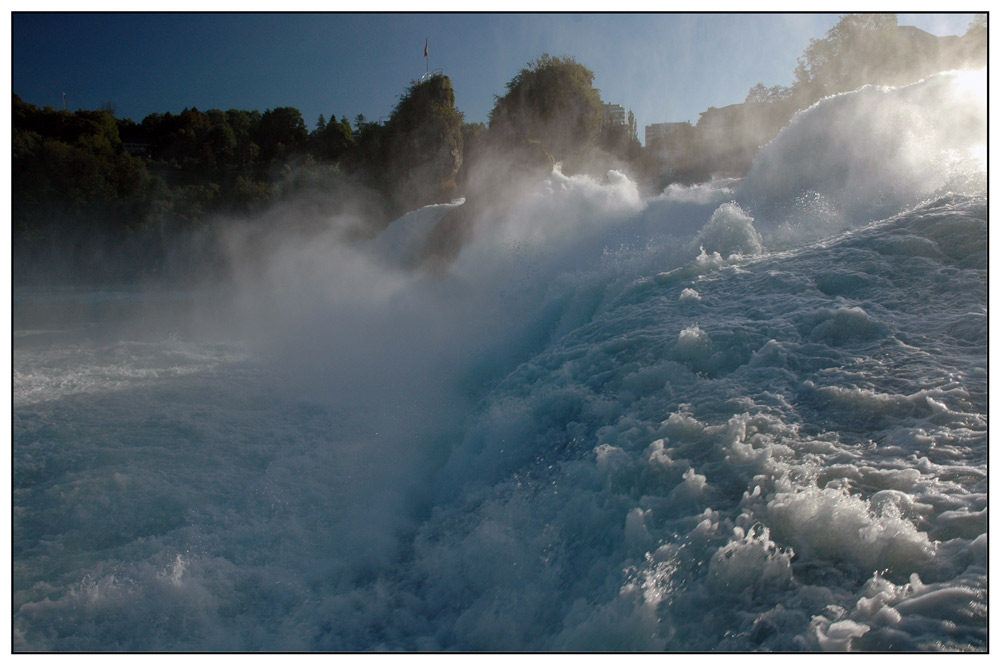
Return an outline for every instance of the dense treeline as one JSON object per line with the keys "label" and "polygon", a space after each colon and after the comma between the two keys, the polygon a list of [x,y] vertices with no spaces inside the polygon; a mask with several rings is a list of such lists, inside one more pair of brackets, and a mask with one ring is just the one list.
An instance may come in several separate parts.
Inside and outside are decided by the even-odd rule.
{"label": "dense treeline", "polygon": [[277,202],[299,198],[304,191],[351,194],[326,196],[321,202],[328,215],[362,203],[368,226],[355,231],[370,235],[407,210],[464,195],[468,202],[437,229],[427,253],[444,258],[455,254],[475,218],[502,207],[512,187],[549,170],[557,160],[567,172],[606,173],[609,167],[625,170],[641,185],[657,190],[671,181],[745,174],[757,148],[775,136],[796,111],[829,94],[852,89],[864,83],[901,84],[943,69],[986,63],[986,17],[977,18],[963,37],[939,38],[896,26],[895,15],[847,15],[822,39],[813,41],[800,59],[792,87],[755,85],[744,103],[704,112],[696,125],[679,124],[669,138],[641,148],[633,116],[625,126],[610,121],[591,71],[571,58],[542,55],[515,76],[496,100],[487,125],[464,122],[449,78],[439,74],[411,83],[384,124],[321,115],[311,131],[297,108],[283,107],[263,111],[184,109],[180,114],[154,113],[137,123],[104,110],[70,112],[34,106],[13,95],[12,188],[13,271],[15,283],[43,279],[84,281],[130,279],[201,269],[216,260],[209,242],[214,218],[247,218]]}
{"label": "dense treeline", "polygon": [[[184,109],[180,114],[151,114],[140,122],[115,118],[109,110],[67,112],[33,106],[13,95],[13,234],[15,282],[47,278],[86,280],[128,279],[203,268],[215,258],[203,246],[213,219],[247,217],[270,205],[308,192],[351,192],[343,197],[329,196],[322,202],[330,215],[363,201],[368,227],[355,229],[358,234],[373,233],[405,211],[431,203],[448,201],[471,188],[469,174],[496,151],[515,156],[512,172],[525,173],[516,163],[525,161],[550,169],[557,158],[580,155],[602,143],[626,159],[640,148],[634,132],[623,138],[604,127],[603,107],[590,71],[571,59],[542,56],[508,86],[508,97],[498,99],[498,107],[524,121],[526,130],[492,119],[490,125],[464,123],[449,77],[437,74],[411,84],[384,123],[321,117],[310,132],[297,108],[283,107],[265,111]],[[570,104],[549,112],[553,99],[588,99],[587,105]],[[557,141],[553,129],[566,124]]]}
{"label": "dense treeline", "polygon": [[107,110],[68,112],[36,107],[13,95],[12,202],[14,277],[19,281],[45,278],[120,279],[155,275],[168,267],[173,247],[192,238],[217,215],[247,215],[307,188],[330,189],[348,186],[361,193],[369,191],[375,220],[455,194],[455,177],[462,158],[462,117],[454,107],[454,94],[446,77],[440,76],[410,87],[385,126],[366,122],[360,116],[356,130],[345,117],[327,122],[322,116],[310,132],[297,108],[285,107],[264,111],[186,109],[179,114],[151,114],[138,124],[130,119],[117,119]]}

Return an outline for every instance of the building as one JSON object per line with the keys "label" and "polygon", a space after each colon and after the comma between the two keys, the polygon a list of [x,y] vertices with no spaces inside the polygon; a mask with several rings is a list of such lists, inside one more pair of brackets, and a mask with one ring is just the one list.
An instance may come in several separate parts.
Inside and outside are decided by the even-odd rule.
{"label": "building", "polygon": [[628,126],[628,114],[626,108],[619,104],[604,103],[604,111],[606,120],[612,124],[624,126]]}

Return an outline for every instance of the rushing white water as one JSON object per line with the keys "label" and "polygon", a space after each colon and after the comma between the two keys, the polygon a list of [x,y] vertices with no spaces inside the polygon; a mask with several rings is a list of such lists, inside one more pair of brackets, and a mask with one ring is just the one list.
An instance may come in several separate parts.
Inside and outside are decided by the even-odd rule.
{"label": "rushing white water", "polygon": [[241,274],[235,290],[196,293],[123,291],[14,292],[13,647],[20,650],[983,650],[987,644],[987,277],[984,75],[950,73],[901,89],[868,88],[819,102],[761,151],[747,179],[671,189],[648,201],[625,176],[612,172],[602,181],[556,173],[512,202],[502,218],[482,226],[443,276],[411,269],[436,222],[463,202],[411,212],[370,242],[346,244],[336,234],[277,242]]}

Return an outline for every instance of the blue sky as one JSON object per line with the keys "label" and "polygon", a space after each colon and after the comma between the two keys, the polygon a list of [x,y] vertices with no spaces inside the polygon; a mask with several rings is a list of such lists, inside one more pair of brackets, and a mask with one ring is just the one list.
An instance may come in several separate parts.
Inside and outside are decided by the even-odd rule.
{"label": "blue sky", "polygon": [[[469,122],[485,122],[495,99],[518,71],[544,52],[571,56],[592,70],[603,99],[633,109],[640,127],[656,122],[695,121],[705,108],[742,102],[749,88],[760,81],[768,86],[791,84],[796,61],[812,38],[821,38],[840,18],[834,13],[786,14],[483,14],[423,13],[338,14],[288,13],[65,14],[13,14],[12,19],[12,89],[27,102],[61,109],[63,92],[69,110],[98,108],[104,102],[113,102],[119,116],[137,121],[154,112],[180,113],[185,107],[258,110],[287,106],[298,108],[311,129],[320,115],[354,118],[359,112],[372,121],[389,115],[400,94],[428,68],[441,70],[453,80],[457,105]],[[972,15],[900,15],[900,24],[914,25],[938,34],[963,34]],[[429,41],[429,60],[423,58],[425,40]]]}

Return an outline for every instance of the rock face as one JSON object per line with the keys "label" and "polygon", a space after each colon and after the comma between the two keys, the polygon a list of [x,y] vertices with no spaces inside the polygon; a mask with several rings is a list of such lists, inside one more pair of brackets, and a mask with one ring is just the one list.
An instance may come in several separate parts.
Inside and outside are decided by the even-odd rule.
{"label": "rock face", "polygon": [[454,93],[449,77],[436,75],[413,85],[401,99],[384,128],[380,179],[398,210],[404,211],[430,204],[450,201],[456,195],[455,179],[463,161],[462,117],[454,104]]}

